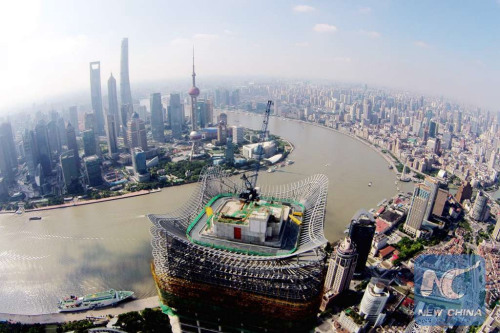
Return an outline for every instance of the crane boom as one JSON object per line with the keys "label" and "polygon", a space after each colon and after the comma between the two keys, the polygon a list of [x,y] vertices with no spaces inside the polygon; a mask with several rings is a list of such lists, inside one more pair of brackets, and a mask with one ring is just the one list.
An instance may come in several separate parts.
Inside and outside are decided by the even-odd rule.
{"label": "crane boom", "polygon": [[259,132],[258,146],[256,147],[257,157],[256,165],[254,171],[252,175],[248,177],[244,174],[242,178],[245,183],[246,191],[240,195],[241,198],[250,201],[258,199],[258,194],[255,188],[257,183],[258,173],[260,169],[260,165],[264,154],[263,149],[263,144],[265,140],[268,127],[270,113],[272,104],[274,103],[270,100],[268,100],[260,133]]}

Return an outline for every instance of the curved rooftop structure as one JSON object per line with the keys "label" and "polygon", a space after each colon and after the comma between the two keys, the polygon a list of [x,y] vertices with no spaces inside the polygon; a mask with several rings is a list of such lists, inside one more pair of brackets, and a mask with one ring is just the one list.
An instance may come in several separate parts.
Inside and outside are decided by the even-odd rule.
{"label": "curved rooftop structure", "polygon": [[[324,279],[325,245],[327,241],[323,233],[328,183],[327,176],[315,175],[295,183],[272,187],[261,187],[260,193],[261,201],[253,208],[241,208],[238,214],[243,214],[248,209],[248,216],[257,215],[265,208],[271,210],[282,206],[286,211],[284,225],[276,238],[280,240],[274,246],[270,238],[264,243],[254,244],[210,237],[206,232],[217,216],[223,224],[229,219],[238,219],[228,215],[217,215],[230,199],[237,203],[237,196],[245,189],[219,167],[208,167],[202,171],[197,189],[183,207],[170,214],[150,215],[153,253],[153,272],[163,304],[175,308],[183,301],[206,300],[215,297],[221,306],[277,317],[295,319],[314,314],[318,308]],[[233,223],[245,223],[240,220]]]}

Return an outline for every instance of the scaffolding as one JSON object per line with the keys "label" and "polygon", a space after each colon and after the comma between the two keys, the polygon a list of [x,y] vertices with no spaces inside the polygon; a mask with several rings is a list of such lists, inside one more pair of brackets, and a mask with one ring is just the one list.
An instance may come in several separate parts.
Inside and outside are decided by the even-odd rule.
{"label": "scaffolding", "polygon": [[[323,285],[325,253],[323,249],[327,242],[323,233],[328,183],[327,177],[323,175],[315,175],[295,183],[273,187],[263,187],[261,191],[262,196],[285,202],[294,201],[300,203],[304,208],[300,229],[299,238],[296,249],[287,253],[267,256],[249,252],[245,253],[207,246],[193,241],[188,235],[188,230],[194,221],[214,197],[243,191],[245,187],[234,182],[230,176],[219,167],[206,167],[201,173],[199,183],[192,196],[182,208],[170,214],[147,216],[153,224],[151,228],[153,253],[153,274],[163,302],[168,303],[167,295],[173,295],[180,298],[203,299],[249,310],[262,311],[279,317],[309,315],[315,311],[320,299]],[[176,304],[167,304],[173,308]]]}

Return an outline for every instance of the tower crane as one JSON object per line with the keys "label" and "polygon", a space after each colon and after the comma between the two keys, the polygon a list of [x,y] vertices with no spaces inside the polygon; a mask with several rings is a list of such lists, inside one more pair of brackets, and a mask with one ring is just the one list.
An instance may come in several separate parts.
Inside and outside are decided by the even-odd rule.
{"label": "tower crane", "polygon": [[258,144],[256,148],[257,158],[257,162],[254,170],[252,174],[248,178],[245,173],[241,178],[244,181],[246,189],[240,194],[240,198],[246,202],[255,201],[259,199],[259,195],[256,188],[257,180],[261,162],[264,154],[263,146],[266,136],[271,108],[273,104],[272,100],[268,100],[260,133],[259,134]]}

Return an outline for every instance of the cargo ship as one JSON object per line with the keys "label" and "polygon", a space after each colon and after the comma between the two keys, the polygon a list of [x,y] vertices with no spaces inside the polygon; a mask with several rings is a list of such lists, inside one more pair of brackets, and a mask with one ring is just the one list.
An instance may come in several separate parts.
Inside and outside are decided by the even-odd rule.
{"label": "cargo ship", "polygon": [[107,291],[90,294],[83,296],[78,297],[73,295],[66,297],[61,300],[58,305],[59,312],[69,312],[82,311],[104,307],[113,305],[117,303],[130,298],[133,296],[134,292],[130,291],[117,291],[112,289]]}

